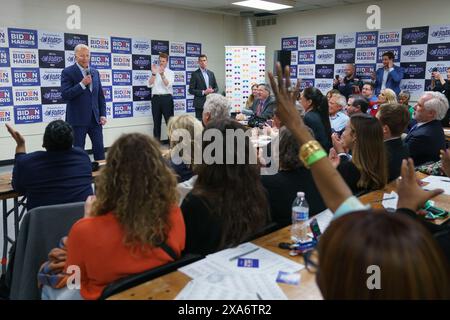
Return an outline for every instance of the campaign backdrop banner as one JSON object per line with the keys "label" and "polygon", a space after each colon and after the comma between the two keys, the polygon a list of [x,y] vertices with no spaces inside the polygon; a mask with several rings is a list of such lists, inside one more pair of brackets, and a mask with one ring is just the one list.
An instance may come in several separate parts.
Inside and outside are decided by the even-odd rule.
{"label": "campaign backdrop banner", "polygon": [[301,88],[316,86],[325,93],[332,87],[332,79],[337,75],[344,76],[345,65],[349,63],[355,64],[356,76],[365,81],[370,81],[372,73],[382,66],[382,57],[384,53],[390,51],[394,53],[394,63],[404,69],[404,78],[401,83],[401,88],[410,91],[412,100],[417,101],[421,93],[425,90],[430,90],[430,79],[432,70],[435,68],[446,77],[446,71],[450,64],[450,25],[443,25],[408,27],[401,29],[393,29],[374,31],[351,32],[347,33],[304,36],[288,36],[281,38],[281,49],[291,51],[291,78],[295,83],[298,79],[302,79]]}
{"label": "campaign backdrop banner", "polygon": [[0,123],[8,122],[18,124],[28,124],[40,122],[48,122],[58,119],[65,119],[66,105],[61,93],[61,74],[63,69],[75,63],[74,48],[79,44],[86,44],[90,49],[90,67],[98,70],[107,106],[107,115],[108,119],[139,117],[151,117],[151,90],[148,86],[152,63],[158,63],[158,56],[162,51],[169,54],[169,68],[175,72],[174,91],[174,99],[176,99],[176,114],[194,112],[192,105],[193,96],[188,93],[188,87],[192,72],[198,68],[198,58],[202,53],[202,43],[196,42],[157,40],[106,35],[90,35],[0,26]]}

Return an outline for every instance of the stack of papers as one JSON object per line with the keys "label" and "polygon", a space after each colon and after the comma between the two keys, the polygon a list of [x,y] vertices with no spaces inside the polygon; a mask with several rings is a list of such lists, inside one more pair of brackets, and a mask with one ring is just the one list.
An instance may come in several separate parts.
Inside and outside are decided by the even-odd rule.
{"label": "stack of papers", "polygon": [[184,273],[193,279],[179,294],[175,299],[191,299],[206,300],[210,299],[227,300],[260,299],[283,300],[287,298],[277,284],[276,280],[280,271],[287,273],[293,273],[305,268],[302,264],[297,263],[263,248],[250,243],[244,243],[235,248],[223,250],[219,252],[209,255],[204,259],[179,269],[179,271]]}
{"label": "stack of papers", "polygon": [[426,190],[442,189],[444,190],[444,194],[446,195],[450,195],[450,178],[441,176],[433,176],[431,175],[421,180],[424,182],[428,183],[427,185],[422,188]]}

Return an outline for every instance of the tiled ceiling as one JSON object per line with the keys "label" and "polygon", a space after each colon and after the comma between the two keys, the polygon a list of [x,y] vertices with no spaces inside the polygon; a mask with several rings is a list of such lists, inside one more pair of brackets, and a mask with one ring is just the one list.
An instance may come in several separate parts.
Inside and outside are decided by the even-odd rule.
{"label": "tiled ceiling", "polygon": [[[187,9],[206,12],[221,13],[226,14],[239,15],[241,12],[252,11],[256,13],[262,13],[267,11],[259,10],[232,5],[233,2],[241,1],[243,0],[121,0],[124,2],[130,2],[167,7]],[[288,12],[314,10],[317,9],[334,7],[362,3],[376,2],[377,1],[359,0],[272,0],[269,1],[292,5],[295,8],[276,11],[275,13],[279,14]]]}

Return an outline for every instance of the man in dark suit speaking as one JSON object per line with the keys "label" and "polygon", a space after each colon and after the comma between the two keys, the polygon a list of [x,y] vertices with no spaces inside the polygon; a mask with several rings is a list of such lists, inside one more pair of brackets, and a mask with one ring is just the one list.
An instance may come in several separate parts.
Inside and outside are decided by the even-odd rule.
{"label": "man in dark suit speaking", "polygon": [[199,69],[193,72],[190,80],[189,89],[189,93],[194,96],[193,104],[195,109],[196,119],[202,120],[203,107],[206,100],[206,96],[211,93],[218,93],[218,86],[213,72],[207,69],[207,57],[204,53],[198,57]]}
{"label": "man in dark suit speaking", "polygon": [[90,55],[89,48],[83,44],[78,44],[74,50],[76,63],[62,71],[61,82],[62,97],[67,102],[66,113],[66,121],[73,127],[74,135],[74,146],[84,149],[86,134],[88,134],[91,140],[95,160],[101,160],[105,159],[103,140],[102,126],[106,124],[106,105],[99,74],[97,70],[89,67],[90,59]]}

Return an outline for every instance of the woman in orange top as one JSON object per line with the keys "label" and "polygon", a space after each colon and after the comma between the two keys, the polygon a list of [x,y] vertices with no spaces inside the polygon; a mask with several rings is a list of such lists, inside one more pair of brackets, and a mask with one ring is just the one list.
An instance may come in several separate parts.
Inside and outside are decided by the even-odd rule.
{"label": "woman in orange top", "polygon": [[160,153],[158,142],[143,134],[134,133],[121,136],[108,151],[107,162],[98,180],[96,191],[96,199],[88,199],[85,217],[73,225],[67,240],[67,258],[65,270],[69,272],[74,268],[66,269],[70,266],[78,266],[80,273],[81,290],[70,290],[67,285],[62,289],[55,289],[44,285],[43,298],[54,299],[98,299],[107,285],[121,278],[160,266],[174,260],[160,246],[166,243],[179,257],[185,246],[185,225],[180,209],[177,205],[176,179]]}

